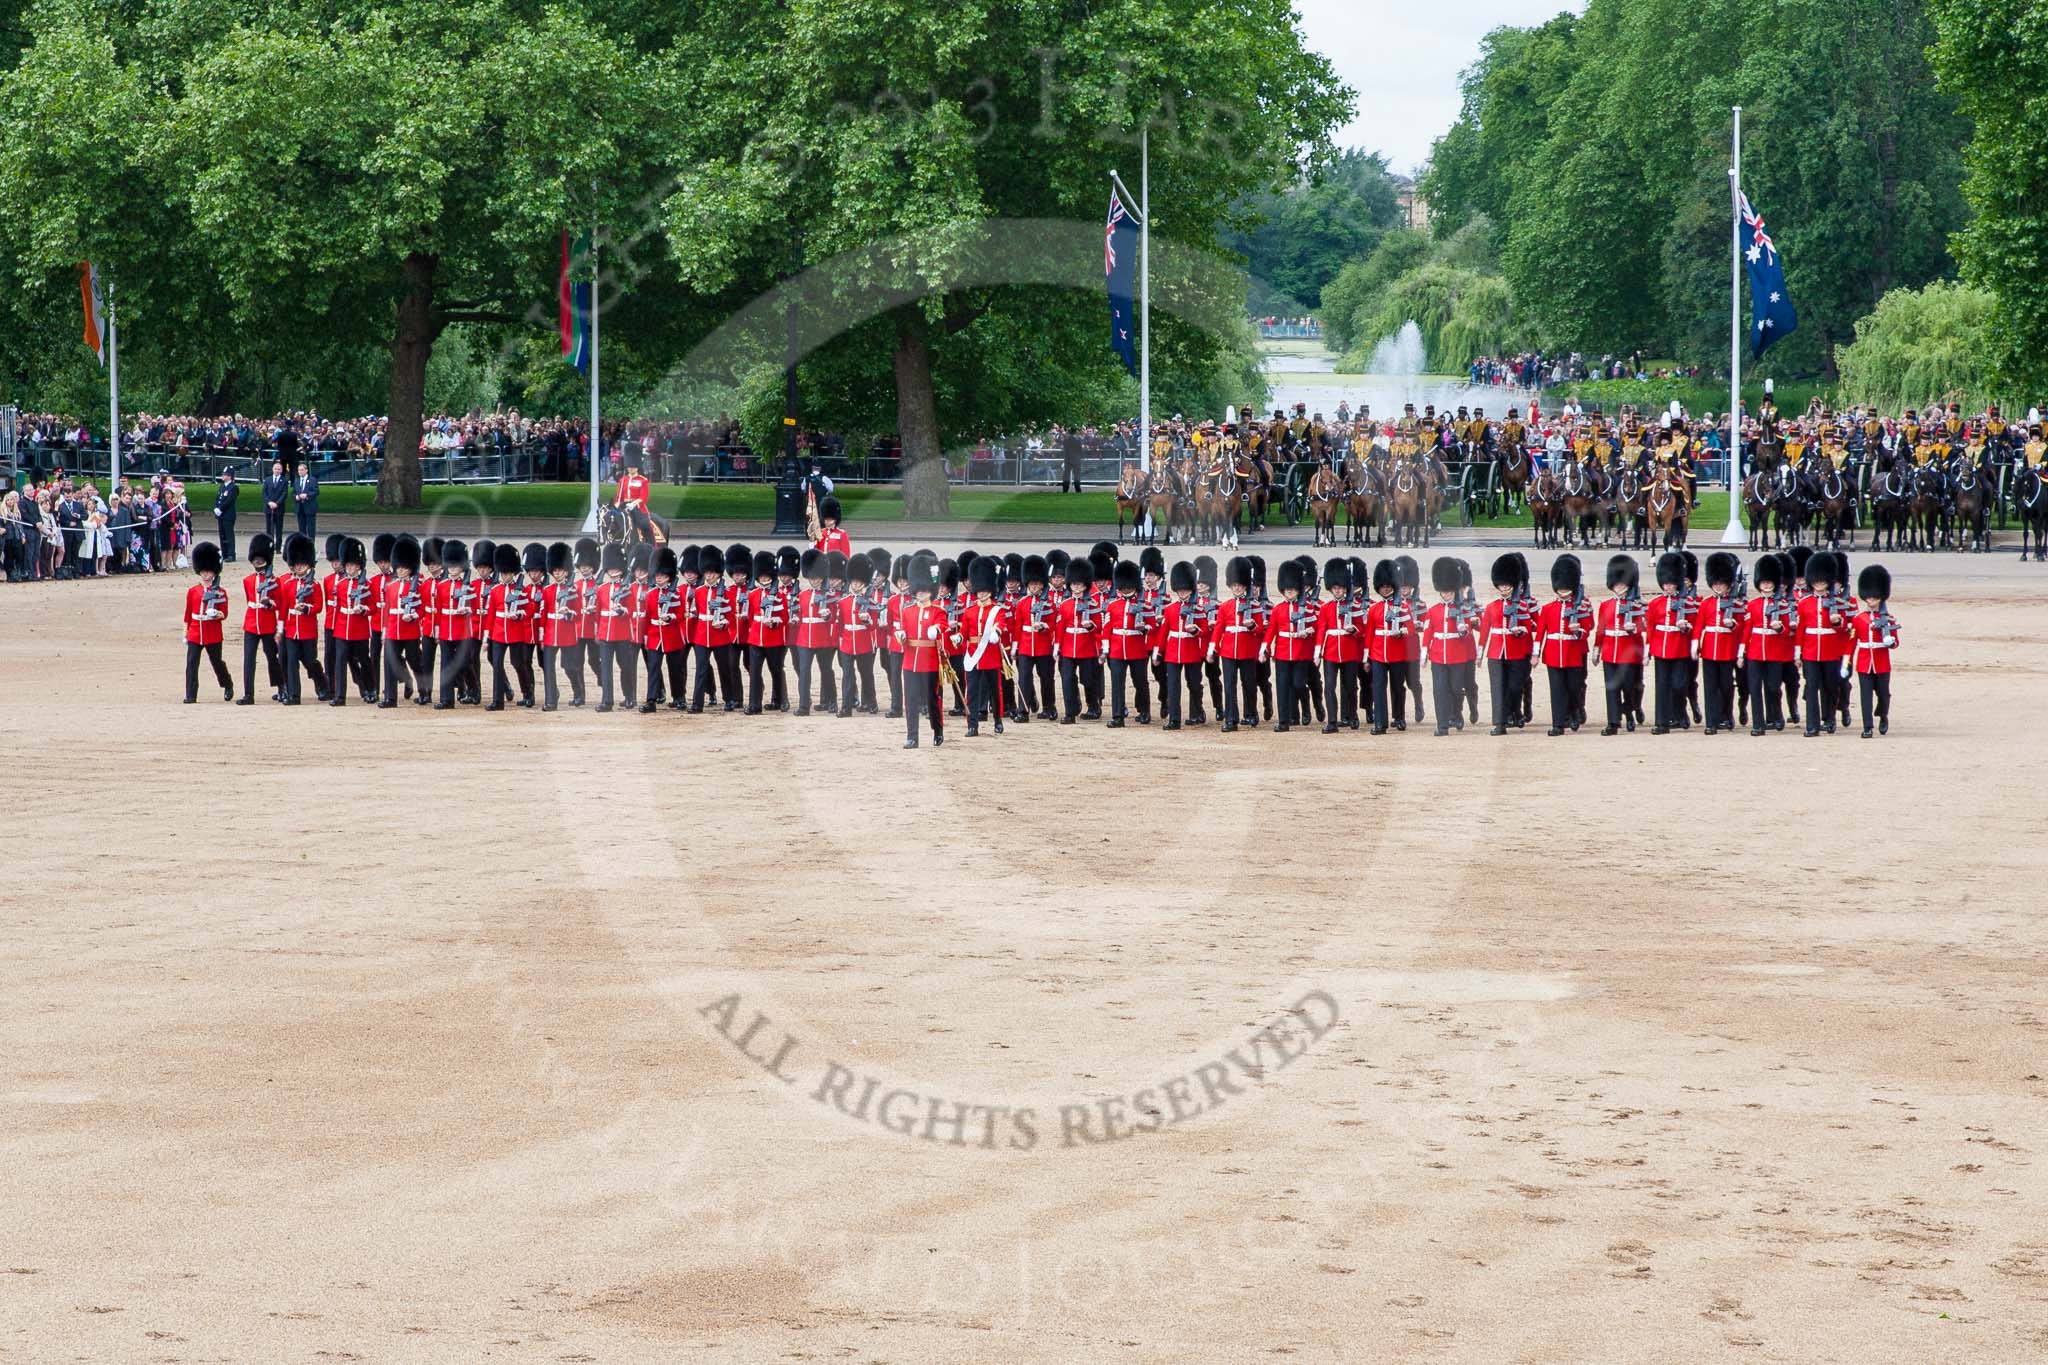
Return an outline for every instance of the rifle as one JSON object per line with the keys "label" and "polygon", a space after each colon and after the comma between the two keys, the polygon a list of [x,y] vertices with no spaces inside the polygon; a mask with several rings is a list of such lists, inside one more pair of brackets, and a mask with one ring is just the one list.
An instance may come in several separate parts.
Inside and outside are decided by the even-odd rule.
{"label": "rifle", "polygon": [[398,605],[399,619],[409,622],[417,621],[419,597],[417,577],[404,580]]}
{"label": "rifle", "polygon": [[1592,618],[1592,609],[1581,585],[1575,588],[1572,596],[1567,602],[1563,615],[1563,622],[1568,631],[1577,632],[1590,626]]}
{"label": "rifle", "polygon": [[1646,614],[1646,606],[1641,596],[1639,585],[1633,585],[1623,599],[1617,614],[1619,624],[1625,631],[1634,632],[1641,630]]}
{"label": "rifle", "polygon": [[293,615],[304,615],[311,611],[310,600],[315,589],[314,581],[309,574],[298,579],[292,611]]}
{"label": "rifle", "polygon": [[1746,615],[1749,592],[1745,570],[1739,569],[1728,597],[1721,602],[1721,625],[1724,630],[1735,629]]}
{"label": "rifle", "polygon": [[1788,588],[1780,584],[1766,602],[1765,615],[1766,623],[1775,631],[1782,631],[1789,625],[1796,625],[1797,605]]}
{"label": "rifle", "polygon": [[217,584],[203,588],[200,615],[199,619],[206,620],[224,619],[226,612],[227,596],[224,590]]}

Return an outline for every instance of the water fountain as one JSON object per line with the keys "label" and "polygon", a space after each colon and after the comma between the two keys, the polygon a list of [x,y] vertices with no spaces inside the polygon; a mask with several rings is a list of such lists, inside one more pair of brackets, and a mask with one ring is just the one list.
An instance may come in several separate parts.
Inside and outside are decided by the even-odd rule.
{"label": "water fountain", "polygon": [[1332,417],[1340,400],[1347,402],[1353,410],[1368,404],[1377,421],[1398,417],[1405,403],[1413,403],[1419,412],[1426,403],[1451,412],[1459,405],[1488,406],[1490,416],[1500,417],[1508,405],[1526,400],[1527,394],[1520,390],[1470,385],[1458,378],[1427,375],[1428,358],[1420,326],[1412,319],[1374,345],[1362,373],[1338,372],[1336,358],[1328,355],[1268,354],[1264,363],[1274,407],[1291,410],[1296,401]]}
{"label": "water fountain", "polygon": [[1421,332],[1417,322],[1409,320],[1396,332],[1379,340],[1370,356],[1366,369],[1368,375],[1382,377],[1415,377],[1424,373],[1426,354]]}

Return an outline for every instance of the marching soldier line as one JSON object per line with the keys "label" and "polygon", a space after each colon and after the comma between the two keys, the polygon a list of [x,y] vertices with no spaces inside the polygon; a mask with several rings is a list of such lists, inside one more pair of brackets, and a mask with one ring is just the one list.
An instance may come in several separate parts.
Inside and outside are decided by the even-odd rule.
{"label": "marching soldier line", "polygon": [[215,545],[195,546],[196,583],[185,597],[185,702],[196,703],[202,659],[229,700],[254,705],[256,659],[264,658],[273,702],[300,705],[308,676],[318,701],[452,707],[622,710],[867,715],[901,718],[914,749],[923,719],[941,744],[947,715],[963,719],[967,736],[1026,722],[1140,724],[1178,730],[1217,719],[1224,734],[1248,728],[1399,731],[1434,714],[1436,736],[1478,721],[1483,659],[1494,736],[1532,723],[1535,665],[1546,672],[1551,737],[1588,723],[1587,674],[1597,661],[1605,695],[1603,736],[1637,729],[1770,732],[1801,721],[1808,736],[1850,725],[1850,676],[1858,679],[1863,737],[1889,731],[1891,654],[1900,641],[1885,568],[1868,564],[1850,587],[1846,556],[1799,547],[1758,557],[1748,575],[1731,553],[1698,558],[1675,550],[1655,561],[1656,595],[1644,597],[1637,559],[1615,554],[1604,567],[1605,597],[1591,601],[1577,556],[1559,556],[1539,602],[1523,554],[1503,554],[1491,564],[1492,600],[1481,603],[1464,559],[1436,558],[1427,601],[1414,557],[1282,559],[1270,577],[1261,555],[1167,563],[1157,546],[1127,560],[1107,541],[1078,556],[850,552],[833,516],[812,549],[686,546],[549,545],[329,536],[323,577],[307,536],[287,537],[281,574],[268,536],[255,538],[242,588],[242,677],[239,697],[221,651],[230,604]]}

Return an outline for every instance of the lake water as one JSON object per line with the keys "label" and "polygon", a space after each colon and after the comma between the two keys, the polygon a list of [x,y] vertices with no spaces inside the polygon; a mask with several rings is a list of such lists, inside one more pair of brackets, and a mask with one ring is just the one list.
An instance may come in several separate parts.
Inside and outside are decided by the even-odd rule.
{"label": "lake water", "polygon": [[1379,375],[1336,372],[1337,356],[1315,343],[1294,342],[1266,346],[1263,365],[1270,388],[1268,411],[1276,407],[1290,412],[1296,402],[1304,403],[1311,414],[1320,412],[1333,421],[1338,402],[1347,400],[1354,411],[1366,404],[1376,419],[1387,420],[1399,417],[1404,403],[1413,402],[1419,412],[1426,403],[1455,412],[1458,405],[1485,407],[1490,418],[1502,418],[1508,405],[1525,406],[1530,392],[1512,388],[1472,385],[1457,377],[1437,375]]}

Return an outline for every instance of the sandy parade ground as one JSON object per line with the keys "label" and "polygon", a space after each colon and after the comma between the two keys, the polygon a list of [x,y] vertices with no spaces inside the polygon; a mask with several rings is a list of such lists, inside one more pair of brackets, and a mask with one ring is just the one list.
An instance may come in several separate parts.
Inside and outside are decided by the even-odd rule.
{"label": "sandy parade ground", "polygon": [[[2048,1352],[2048,935],[2039,916],[2047,567],[1998,554],[1889,556],[1904,631],[1890,737],[1543,736],[1539,727],[1504,738],[1191,732],[1044,725],[903,753],[900,721],[303,707],[180,705],[182,575],[0,589],[0,742],[12,757],[0,1090],[0,1361],[2021,1361]],[[1483,576],[1495,550],[1458,545]]]}

